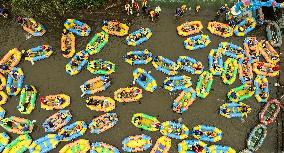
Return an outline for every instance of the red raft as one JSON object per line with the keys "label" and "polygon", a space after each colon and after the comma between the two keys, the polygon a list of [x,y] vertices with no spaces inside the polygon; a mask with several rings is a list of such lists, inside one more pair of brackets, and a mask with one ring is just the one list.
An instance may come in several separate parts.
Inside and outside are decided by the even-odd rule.
{"label": "red raft", "polygon": [[260,113],[259,116],[261,124],[262,122],[265,125],[269,125],[273,123],[276,119],[280,111],[281,107],[281,103],[276,99],[271,99],[271,100],[267,102],[263,109]]}

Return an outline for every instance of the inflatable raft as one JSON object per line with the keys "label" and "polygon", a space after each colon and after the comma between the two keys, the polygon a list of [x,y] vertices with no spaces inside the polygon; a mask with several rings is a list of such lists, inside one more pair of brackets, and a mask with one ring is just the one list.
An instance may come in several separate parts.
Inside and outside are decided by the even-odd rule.
{"label": "inflatable raft", "polygon": [[254,86],[256,87],[255,91],[254,95],[255,93],[255,98],[256,98],[258,102],[267,102],[268,98],[269,98],[269,94],[268,81],[266,77],[261,75],[259,75],[255,78],[254,82]]}
{"label": "inflatable raft", "polygon": [[272,46],[269,42],[270,41],[261,40],[263,41],[260,41],[258,46],[259,48],[259,50],[261,54],[265,59],[268,62],[272,64],[276,64],[280,61],[280,57],[278,53]]}
{"label": "inflatable raft", "polygon": [[54,95],[51,95],[43,97],[40,98],[41,104],[41,108],[46,110],[63,109],[70,105],[70,96],[69,96],[65,94],[58,94]]}
{"label": "inflatable raft", "polygon": [[16,67],[15,66],[9,74],[7,80],[6,90],[8,95],[13,96],[15,96],[19,94],[23,86],[24,76],[24,74],[21,68]]}
{"label": "inflatable raft", "polygon": [[222,55],[222,51],[219,49],[213,49],[209,52],[208,59],[208,68],[210,72],[214,75],[221,75],[223,71],[224,67]]}
{"label": "inflatable raft", "polygon": [[191,79],[192,78],[184,75],[181,76],[176,76],[168,77],[164,80],[163,87],[167,90],[173,92],[181,90],[184,90],[188,88],[192,85]]}
{"label": "inflatable raft", "polygon": [[254,62],[255,62],[259,61],[260,51],[259,53],[258,41],[256,37],[246,37],[244,40],[244,44],[243,42],[246,57],[251,57],[253,61]]}
{"label": "inflatable raft", "polygon": [[158,138],[154,146],[150,152],[151,153],[168,153],[170,149],[171,145],[171,139],[165,136],[161,136],[163,137]]}
{"label": "inflatable raft", "polygon": [[13,48],[15,49],[12,49],[6,53],[0,61],[0,72],[5,75],[5,74],[9,74],[10,71],[16,66],[17,66],[21,59],[22,54],[21,53],[17,48]]}
{"label": "inflatable raft", "polygon": [[158,131],[160,128],[160,123],[157,118],[143,113],[135,113],[137,114],[133,114],[131,121],[132,124],[138,128],[149,131]]}
{"label": "inflatable raft", "polygon": [[217,22],[209,22],[208,25],[207,29],[213,34],[217,35],[218,36],[222,36],[220,37],[227,38],[233,36],[233,32],[234,32],[233,28],[228,25],[228,24]]}
{"label": "inflatable raft", "polygon": [[22,90],[21,92],[19,106],[18,104],[17,108],[20,112],[22,114],[29,114],[34,110],[37,97],[37,92],[36,88],[32,85],[25,85],[25,86]]}
{"label": "inflatable raft", "polygon": [[61,49],[63,57],[68,58],[72,58],[75,53],[76,48],[75,45],[75,37],[73,33],[71,32],[67,32],[64,28],[63,34],[62,32],[61,43]]}
{"label": "inflatable raft", "polygon": [[71,75],[75,75],[82,71],[82,70],[87,63],[88,62],[89,54],[84,50],[83,50],[79,52],[74,55],[70,62],[66,65],[65,70],[66,68],[66,73],[70,74]]}
{"label": "inflatable raft", "polygon": [[174,101],[172,107],[173,111],[175,111],[177,113],[184,113],[187,109],[188,111],[188,107],[192,105],[196,98],[196,91],[191,87],[188,88],[182,91],[179,95]]}
{"label": "inflatable raft", "polygon": [[215,127],[206,125],[198,125],[194,127],[192,133],[193,133],[193,137],[199,140],[212,142],[216,142],[221,140],[222,138],[222,131],[219,129]]}
{"label": "inflatable raft", "polygon": [[33,66],[34,62],[45,59],[49,58],[53,52],[53,47],[49,45],[40,45],[42,46],[38,46],[25,51],[25,50],[22,51],[25,56],[25,60],[28,61],[30,61],[32,64]]}
{"label": "inflatable raft", "polygon": [[69,110],[61,110],[47,118],[42,125],[44,128],[45,132],[54,132],[60,129],[64,126],[68,124],[71,120],[72,116]]}
{"label": "inflatable raft", "polygon": [[36,19],[30,18],[23,18],[24,22],[25,21],[23,25],[22,23],[22,26],[23,30],[24,30],[30,34],[34,36],[41,36],[45,34],[46,32],[46,28],[40,23],[35,20]]}
{"label": "inflatable raft", "polygon": [[102,31],[103,30],[110,35],[120,36],[121,37],[127,35],[129,30],[129,27],[125,24],[118,21],[109,21],[102,27]]}
{"label": "inflatable raft", "polygon": [[252,112],[251,111],[251,107],[241,102],[237,103],[233,103],[235,102],[231,103],[226,103],[221,106],[220,105],[220,109],[219,114],[227,118],[240,118],[247,117],[248,113]]}
{"label": "inflatable raft", "polygon": [[5,147],[9,142],[10,138],[6,132],[2,132],[1,134],[0,132],[0,151],[2,152]]}
{"label": "inflatable raft", "polygon": [[150,92],[154,92],[157,88],[157,84],[155,79],[154,78],[150,73],[145,70],[141,68],[138,68],[133,71],[133,73],[134,81],[145,90]]}
{"label": "inflatable raft", "polygon": [[88,71],[95,75],[109,75],[113,73],[114,72],[115,72],[116,65],[113,63],[109,61],[105,61],[101,59],[96,60],[90,61],[89,61],[87,66],[87,70],[90,70]]}
{"label": "inflatable raft", "polygon": [[148,28],[142,28],[132,33],[127,36],[126,41],[127,45],[132,46],[136,46],[142,44],[144,42],[148,41],[152,35],[152,31]]}
{"label": "inflatable raft", "polygon": [[211,88],[213,81],[213,77],[212,73],[208,72],[209,71],[205,71],[199,76],[198,81],[196,87],[196,93],[198,97],[205,98],[208,96],[211,89]]}
{"label": "inflatable raft", "polygon": [[262,110],[259,115],[260,121],[261,123],[265,125],[269,125],[273,123],[276,119],[281,109],[281,103],[276,99],[272,99],[268,101]]}
{"label": "inflatable raft", "polygon": [[122,103],[137,102],[143,97],[142,94],[142,89],[141,89],[137,87],[132,87],[128,88],[129,87],[125,88],[121,88],[114,92],[114,99],[117,101]]}
{"label": "inflatable raft", "polygon": [[203,142],[198,140],[184,140],[178,144],[178,152],[181,153],[206,153],[210,152],[209,148],[206,146],[208,145]]}
{"label": "inflatable raft", "polygon": [[208,35],[205,35],[201,34],[203,35],[198,35],[187,38],[184,42],[184,45],[185,49],[191,50],[195,50],[202,49],[208,46],[211,42],[211,41]]}
{"label": "inflatable raft", "polygon": [[0,105],[2,105],[6,103],[8,99],[8,97],[6,93],[4,91],[0,91]]}
{"label": "inflatable raft", "polygon": [[102,112],[109,112],[115,109],[115,102],[112,98],[108,97],[100,96],[90,96],[92,97],[88,97],[86,101],[86,106],[92,110]]}
{"label": "inflatable raft", "polygon": [[247,146],[249,150],[254,152],[258,150],[262,145],[266,137],[267,133],[267,128],[266,126],[262,124],[259,124],[255,127],[254,128],[249,135],[249,136],[247,140]]}
{"label": "inflatable raft", "polygon": [[83,84],[80,87],[81,90],[83,94],[80,96],[82,97],[87,94],[89,94],[87,95],[93,94],[106,90],[110,85],[110,81],[108,76],[99,76],[97,77],[96,77],[87,81]]}
{"label": "inflatable raft", "polygon": [[270,63],[259,62],[255,62],[254,64],[253,62],[253,70],[257,75],[261,75],[269,77],[274,77],[279,75],[280,71],[280,67],[279,65],[275,65]]}
{"label": "inflatable raft", "polygon": [[251,58],[245,57],[246,58],[239,59],[238,63],[238,67],[239,77],[240,80],[243,84],[248,83],[252,83],[253,79],[253,69],[252,64],[253,60]]}
{"label": "inflatable raft", "polygon": [[186,128],[186,125],[180,123],[169,121],[165,121],[167,122],[163,122],[161,125],[160,131],[162,134],[171,138],[178,139],[183,140],[181,139],[185,139],[187,138],[189,134],[189,130],[187,126]]}
{"label": "inflatable raft", "polygon": [[32,132],[34,126],[33,122],[27,119],[23,118],[16,117],[14,116],[10,116],[10,117],[2,119],[1,118],[0,124],[3,128],[9,132],[17,134],[27,134]]}
{"label": "inflatable raft", "polygon": [[6,86],[6,80],[5,76],[1,73],[0,74],[0,90],[3,90]]}
{"label": "inflatable raft", "polygon": [[237,153],[234,149],[228,146],[216,145],[212,145],[208,147],[211,153]]}
{"label": "inflatable raft", "polygon": [[43,153],[47,153],[56,148],[60,141],[59,140],[57,135],[55,134],[48,134],[38,139],[33,141],[31,145],[29,147],[29,151],[30,153],[34,152]]}
{"label": "inflatable raft", "polygon": [[6,112],[0,105],[0,120],[4,118],[6,113]]}
{"label": "inflatable raft", "polygon": [[203,28],[203,26],[201,22],[202,21],[192,21],[190,22],[186,22],[177,27],[177,29],[178,35],[186,37],[185,36],[193,35],[199,33],[200,33]]}
{"label": "inflatable raft", "polygon": [[81,139],[77,140],[66,145],[58,152],[60,153],[87,153],[90,149],[90,145],[89,140],[84,139]]}
{"label": "inflatable raft", "polygon": [[75,19],[67,19],[64,24],[64,27],[69,31],[77,35],[78,36],[88,36],[90,34],[91,30],[91,29],[87,24]]}
{"label": "inflatable raft", "polygon": [[22,135],[20,135],[15,139],[7,145],[6,146],[2,153],[23,153],[27,150],[28,150],[29,145],[32,143],[32,140],[30,136],[26,134]]}
{"label": "inflatable raft", "polygon": [[254,30],[257,24],[254,18],[245,18],[245,19],[240,22],[240,23],[235,26],[234,30],[234,34],[237,36],[244,36],[248,34],[250,32]]}
{"label": "inflatable raft", "polygon": [[118,149],[115,147],[111,145],[107,144],[103,142],[94,142],[96,143],[92,143],[90,153],[100,153],[104,152],[111,153],[120,153]]}
{"label": "inflatable raft", "polygon": [[237,60],[232,58],[228,58],[225,62],[224,64],[224,68],[221,76],[224,83],[230,85],[234,83],[236,79],[238,71],[238,65]]}
{"label": "inflatable raft", "polygon": [[179,56],[178,61],[177,59],[177,64],[179,65],[181,69],[188,72],[192,74],[201,74],[203,72],[204,68],[203,64],[199,61],[188,56]]}
{"label": "inflatable raft", "polygon": [[157,56],[153,58],[152,64],[156,70],[157,70],[164,73],[164,74],[171,75],[176,75],[178,73],[179,65],[174,62],[171,60],[162,56]]}
{"label": "inflatable raft", "polygon": [[278,24],[274,21],[273,21],[267,26],[266,27],[266,31],[268,40],[273,47],[281,47],[282,43],[282,33],[280,28]]}
{"label": "inflatable raft", "polygon": [[226,57],[230,57],[235,59],[239,59],[244,57],[244,52],[243,48],[239,46],[232,43],[226,42],[221,42],[218,47],[219,49],[219,51],[221,51],[223,55],[228,56]]}
{"label": "inflatable raft", "polygon": [[236,87],[230,90],[227,94],[228,97],[230,101],[235,102],[240,102],[249,98],[252,97],[255,91],[255,87],[251,86],[253,85],[247,84],[243,84],[243,85]]}
{"label": "inflatable raft", "polygon": [[70,141],[77,138],[81,136],[86,133],[87,128],[88,128],[86,123],[83,121],[77,121],[73,123],[63,127],[63,128],[59,130],[58,135],[58,136],[61,142],[62,141]]}
{"label": "inflatable raft", "polygon": [[100,115],[100,116],[93,119],[92,120],[90,124],[89,123],[89,128],[91,132],[91,133],[98,134],[99,134],[108,130],[116,125],[118,121],[118,117],[116,113],[105,113],[107,114]]}
{"label": "inflatable raft", "polygon": [[125,62],[129,63],[131,65],[143,65],[147,64],[152,61],[152,53],[147,49],[146,49],[142,51],[131,51],[127,53],[124,57]]}
{"label": "inflatable raft", "polygon": [[151,147],[152,146],[152,142],[151,137],[143,134],[139,135],[131,136],[125,138],[122,142],[122,147],[123,151],[128,152],[136,152],[145,151]]}
{"label": "inflatable raft", "polygon": [[95,35],[89,42],[86,47],[86,51],[91,55],[93,55],[99,53],[107,43],[109,38],[108,34],[103,31],[101,32],[100,32],[96,34]]}

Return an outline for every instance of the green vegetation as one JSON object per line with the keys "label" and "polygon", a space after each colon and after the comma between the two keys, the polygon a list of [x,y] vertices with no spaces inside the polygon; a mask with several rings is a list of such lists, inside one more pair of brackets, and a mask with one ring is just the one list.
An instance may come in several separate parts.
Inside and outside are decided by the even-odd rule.
{"label": "green vegetation", "polygon": [[68,12],[73,12],[84,9],[95,9],[101,6],[107,2],[107,0],[12,0],[11,2],[11,6],[12,10],[15,14],[27,16],[44,16],[48,18],[55,18],[55,16],[62,15]]}

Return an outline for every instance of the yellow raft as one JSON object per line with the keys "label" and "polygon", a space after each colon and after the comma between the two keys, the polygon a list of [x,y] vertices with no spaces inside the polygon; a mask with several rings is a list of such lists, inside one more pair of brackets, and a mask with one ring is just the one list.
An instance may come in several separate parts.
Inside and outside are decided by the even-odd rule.
{"label": "yellow raft", "polygon": [[13,48],[15,49],[11,49],[8,53],[7,52],[4,56],[0,61],[0,72],[3,74],[7,74],[20,62],[21,58],[21,53],[17,48]]}
{"label": "yellow raft", "polygon": [[59,94],[55,95],[50,95],[45,97],[41,97],[40,102],[41,100],[41,108],[45,109],[46,110],[62,109],[70,105],[70,96],[69,96],[65,94]]}
{"label": "yellow raft", "polygon": [[2,105],[6,103],[8,99],[8,97],[6,93],[4,91],[0,91],[0,105]]}
{"label": "yellow raft", "polygon": [[156,142],[156,143],[150,152],[151,153],[168,153],[171,146],[171,140],[170,138],[166,136],[163,136],[159,138],[158,139]]}
{"label": "yellow raft", "polygon": [[60,153],[85,153],[89,151],[90,149],[90,145],[89,140],[84,139],[80,139],[78,140],[77,140],[64,146],[59,152]]}

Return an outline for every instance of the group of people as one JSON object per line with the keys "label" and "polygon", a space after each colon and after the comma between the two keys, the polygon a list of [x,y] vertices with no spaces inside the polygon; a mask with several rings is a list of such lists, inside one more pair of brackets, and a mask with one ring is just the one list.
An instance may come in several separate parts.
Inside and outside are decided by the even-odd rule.
{"label": "group of people", "polygon": [[[128,0],[126,0],[125,3],[125,10],[127,14],[127,15],[131,15],[136,14],[134,15],[139,16],[140,14],[140,10],[139,3],[135,0],[131,0],[131,2],[130,4]],[[155,9],[151,9],[147,10],[148,8],[148,0],[142,0],[142,9],[143,13],[145,13],[149,15],[152,21],[154,21],[154,18],[159,17],[161,10],[160,6],[155,7]]]}

